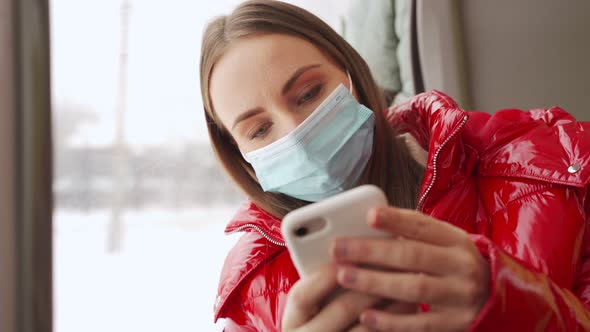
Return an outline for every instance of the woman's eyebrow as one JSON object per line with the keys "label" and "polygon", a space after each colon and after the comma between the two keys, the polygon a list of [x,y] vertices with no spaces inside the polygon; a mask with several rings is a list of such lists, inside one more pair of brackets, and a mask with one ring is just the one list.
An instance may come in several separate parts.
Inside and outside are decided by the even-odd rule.
{"label": "woman's eyebrow", "polygon": [[235,120],[231,130],[235,130],[234,129],[238,124],[239,123],[245,120],[258,114],[263,112],[264,111],[260,108],[256,108],[247,111],[239,115]]}
{"label": "woman's eyebrow", "polygon": [[311,64],[313,65],[309,65],[301,67],[294,72],[291,77],[287,80],[282,89],[282,95],[285,95],[300,76],[307,71],[321,66],[321,64]]}

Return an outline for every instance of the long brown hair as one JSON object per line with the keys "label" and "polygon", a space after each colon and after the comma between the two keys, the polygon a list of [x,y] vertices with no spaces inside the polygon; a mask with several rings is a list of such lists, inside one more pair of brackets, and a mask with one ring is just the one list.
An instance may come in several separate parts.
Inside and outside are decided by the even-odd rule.
{"label": "long brown hair", "polygon": [[253,0],[240,4],[230,15],[218,17],[208,24],[203,36],[200,63],[200,84],[208,130],[214,152],[226,171],[233,180],[257,206],[278,217],[282,217],[290,211],[309,203],[280,193],[264,192],[258,182],[254,171],[250,164],[244,160],[231,135],[216,115],[209,93],[211,74],[215,65],[234,40],[257,34],[274,33],[290,35],[305,39],[317,47],[333,61],[349,72],[361,103],[374,111],[376,123],[372,157],[368,164],[363,182],[378,185],[385,193],[391,205],[415,209],[421,178],[420,166],[413,160],[404,144],[396,139],[394,129],[390,127],[382,112],[385,107],[383,95],[373,79],[366,63],[361,57],[347,42],[322,20],[303,9],[283,2],[270,0]]}

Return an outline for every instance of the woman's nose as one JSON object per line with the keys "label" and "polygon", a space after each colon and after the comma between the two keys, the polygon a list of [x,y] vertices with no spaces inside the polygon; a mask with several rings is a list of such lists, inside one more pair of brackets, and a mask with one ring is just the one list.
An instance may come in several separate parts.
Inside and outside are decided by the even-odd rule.
{"label": "woman's nose", "polygon": [[286,112],[281,112],[281,114],[279,118],[279,120],[281,124],[280,126],[285,135],[291,132],[299,126],[306,118],[306,116],[302,116],[301,114],[292,113],[294,112],[284,111]]}

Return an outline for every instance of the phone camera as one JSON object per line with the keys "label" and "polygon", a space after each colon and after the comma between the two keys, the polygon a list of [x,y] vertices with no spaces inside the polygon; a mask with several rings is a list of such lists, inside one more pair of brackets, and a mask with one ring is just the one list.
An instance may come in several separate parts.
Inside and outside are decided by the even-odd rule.
{"label": "phone camera", "polygon": [[302,237],[308,234],[308,230],[307,227],[300,227],[295,230],[295,235],[299,237]]}

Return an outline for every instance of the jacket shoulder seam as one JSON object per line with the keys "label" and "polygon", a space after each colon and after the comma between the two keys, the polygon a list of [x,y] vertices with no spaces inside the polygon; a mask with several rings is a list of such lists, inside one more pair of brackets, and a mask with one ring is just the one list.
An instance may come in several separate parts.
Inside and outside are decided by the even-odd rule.
{"label": "jacket shoulder seam", "polygon": [[551,188],[556,187],[552,184],[546,184],[536,188],[506,202],[504,206],[493,212],[491,216],[492,220],[498,214],[503,211],[507,209],[511,206],[531,196],[539,194],[544,191]]}

